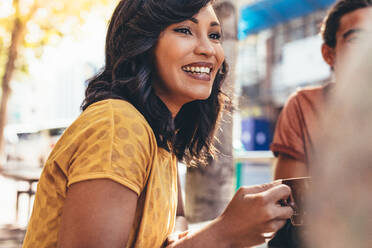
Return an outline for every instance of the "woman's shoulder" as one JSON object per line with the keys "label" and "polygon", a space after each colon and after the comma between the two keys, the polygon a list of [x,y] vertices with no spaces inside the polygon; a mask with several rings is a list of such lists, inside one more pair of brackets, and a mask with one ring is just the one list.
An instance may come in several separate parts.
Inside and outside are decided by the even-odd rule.
{"label": "woman's shoulder", "polygon": [[112,110],[116,111],[118,110],[127,112],[132,115],[142,115],[131,103],[125,100],[119,99],[106,99],[104,100],[98,101],[90,105],[83,113],[91,113],[104,111],[108,111],[110,112]]}
{"label": "woman's shoulder", "polygon": [[108,132],[110,130],[123,130],[123,128],[127,130],[133,130],[139,132],[140,129],[152,137],[154,134],[152,129],[142,114],[128,101],[116,99],[106,99],[94,103],[84,110],[76,120],[66,129],[65,133],[69,136],[79,136],[79,134],[87,132],[90,133],[94,130],[97,132],[102,131]]}
{"label": "woman's shoulder", "polygon": [[102,100],[92,104],[81,114],[80,118],[84,119],[85,122],[89,118],[92,122],[95,119],[102,120],[113,119],[115,124],[119,124],[121,120],[127,120],[131,122],[135,122],[140,124],[149,126],[147,122],[142,113],[138,111],[136,107],[129,102],[125,100],[119,99],[105,99],[107,100]]}
{"label": "woman's shoulder", "polygon": [[148,138],[151,140],[156,140],[152,129],[145,118],[137,108],[129,102],[121,99],[108,99],[99,101],[89,106],[80,116],[77,121],[78,126],[97,130],[102,130],[106,131],[110,130],[119,136],[126,136],[125,133],[132,133],[130,137],[143,139]]}
{"label": "woman's shoulder", "polygon": [[144,117],[132,104],[127,101],[115,99],[107,99],[92,104],[82,112],[78,118],[67,128],[57,143],[54,149],[54,153],[59,153],[61,149],[64,154],[66,149],[72,152],[80,146],[84,146],[88,145],[101,143],[110,146],[113,141],[116,144],[133,143],[141,144],[152,149],[157,147],[156,138],[152,129]]}

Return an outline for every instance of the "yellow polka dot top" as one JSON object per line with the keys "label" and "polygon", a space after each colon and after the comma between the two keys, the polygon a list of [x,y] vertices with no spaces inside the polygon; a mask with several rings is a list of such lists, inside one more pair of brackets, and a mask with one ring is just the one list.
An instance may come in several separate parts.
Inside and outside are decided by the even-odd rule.
{"label": "yellow polka dot top", "polygon": [[52,248],[57,247],[57,241],[61,219],[61,215],[68,187],[74,183],[86,180],[97,179],[110,179],[136,192],[139,195],[134,223],[131,231],[127,247],[143,248],[150,247],[160,247],[166,238],[173,230],[175,221],[177,198],[177,167],[175,157],[157,145],[154,133],[145,119],[137,109],[126,101],[109,99],[95,103],[88,107],[80,116],[63,134],[48,159],[38,184],[33,210],[24,242],[23,248]]}

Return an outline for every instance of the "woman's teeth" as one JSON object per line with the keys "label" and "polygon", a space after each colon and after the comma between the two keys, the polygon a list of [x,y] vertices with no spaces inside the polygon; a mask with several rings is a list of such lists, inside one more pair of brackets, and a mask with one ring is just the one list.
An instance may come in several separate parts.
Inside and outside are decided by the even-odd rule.
{"label": "woman's teeth", "polygon": [[203,73],[210,74],[211,68],[205,67],[193,67],[185,66],[187,67],[182,67],[182,68],[185,72],[198,73]]}

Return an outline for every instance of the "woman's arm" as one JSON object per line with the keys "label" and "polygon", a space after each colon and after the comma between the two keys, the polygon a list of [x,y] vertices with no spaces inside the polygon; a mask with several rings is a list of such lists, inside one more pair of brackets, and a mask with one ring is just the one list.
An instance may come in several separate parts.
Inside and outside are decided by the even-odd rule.
{"label": "woman's arm", "polygon": [[273,233],[279,230],[291,216],[293,212],[292,208],[288,206],[281,206],[278,201],[288,199],[291,191],[288,186],[281,184],[281,180],[269,184],[240,188],[221,216],[211,222],[201,230],[190,233],[181,239],[169,245],[168,248],[176,248],[200,247],[207,248],[248,247],[264,243],[266,238],[265,234],[269,233]]}
{"label": "woman's arm", "polygon": [[68,190],[66,199],[62,214],[58,243],[58,248],[120,248],[125,247],[128,240],[134,217],[138,198],[137,194],[133,191],[111,180],[103,179],[95,179],[72,184]]}

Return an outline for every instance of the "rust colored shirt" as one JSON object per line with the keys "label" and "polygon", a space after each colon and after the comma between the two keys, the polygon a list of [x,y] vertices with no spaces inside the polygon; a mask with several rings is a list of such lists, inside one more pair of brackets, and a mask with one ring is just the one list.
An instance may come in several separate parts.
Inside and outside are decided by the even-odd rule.
{"label": "rust colored shirt", "polygon": [[319,128],[321,114],[324,109],[326,100],[327,93],[333,84],[327,84],[322,86],[307,88],[298,91],[290,96],[279,117],[276,127],[273,141],[270,147],[276,157],[279,154],[284,154],[302,162],[307,163],[310,155],[313,151],[313,147],[314,137],[317,135]]}

